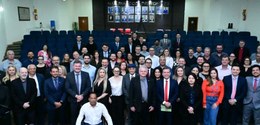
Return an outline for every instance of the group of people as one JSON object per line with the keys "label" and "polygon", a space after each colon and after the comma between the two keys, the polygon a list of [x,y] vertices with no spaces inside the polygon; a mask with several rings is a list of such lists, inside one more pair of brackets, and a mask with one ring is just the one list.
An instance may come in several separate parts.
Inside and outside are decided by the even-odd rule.
{"label": "group of people", "polygon": [[171,41],[166,33],[163,39],[155,41],[155,45],[148,48],[142,36],[138,38],[137,33],[133,33],[128,39],[127,45],[123,45],[119,37],[115,37],[115,42],[110,44],[104,43],[101,48],[101,52],[97,52],[97,47],[92,36],[89,37],[89,42],[86,44],[81,41],[81,36],[77,36],[77,42],[73,47],[73,59],[70,58],[70,54],[64,54],[62,62],[59,57],[51,54],[46,44],[39,53],[36,60],[32,51],[28,51],[28,58],[20,61],[14,58],[14,52],[11,50],[7,51],[7,59],[2,62],[0,66],[1,71],[0,74],[1,79],[0,90],[0,124],[9,125],[12,123],[11,118],[16,125],[32,124],[43,125],[47,122],[50,125],[62,124],[79,125],[83,124],[88,125],[101,125],[105,124],[112,125],[170,125],[174,124],[181,125],[195,125],[199,123],[206,125],[215,125],[219,123],[226,125],[229,123],[234,125],[238,122],[248,125],[252,115],[256,125],[260,124],[260,95],[260,51],[260,47],[257,48],[257,53],[251,54],[245,46],[245,41],[241,40],[238,47],[229,55],[223,52],[223,45],[220,44],[216,46],[216,52],[211,53],[210,47],[205,47],[203,52],[202,46],[196,46],[196,53],[193,48],[189,48],[185,58],[183,42],[179,33],[176,36],[176,41]]}

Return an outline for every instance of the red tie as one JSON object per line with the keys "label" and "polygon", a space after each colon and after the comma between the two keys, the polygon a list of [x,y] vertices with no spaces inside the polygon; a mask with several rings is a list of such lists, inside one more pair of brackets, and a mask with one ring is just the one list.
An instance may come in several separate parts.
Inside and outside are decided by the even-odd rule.
{"label": "red tie", "polygon": [[168,99],[168,80],[166,79],[164,91],[164,101],[166,101],[167,103]]}
{"label": "red tie", "polygon": [[254,82],[253,86],[254,90],[255,92],[257,88],[257,79],[255,79]]}
{"label": "red tie", "polygon": [[240,48],[239,51],[238,59],[240,63],[241,62],[243,58],[242,59],[243,55],[243,48]]}

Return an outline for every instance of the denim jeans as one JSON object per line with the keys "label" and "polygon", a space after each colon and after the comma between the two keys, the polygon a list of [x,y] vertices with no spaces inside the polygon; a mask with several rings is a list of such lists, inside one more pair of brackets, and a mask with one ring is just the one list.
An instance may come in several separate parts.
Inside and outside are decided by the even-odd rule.
{"label": "denim jeans", "polygon": [[207,96],[206,99],[206,109],[204,111],[204,125],[216,125],[217,115],[218,115],[219,105],[218,107],[213,109],[212,106],[216,101],[217,101],[218,97],[211,96]]}

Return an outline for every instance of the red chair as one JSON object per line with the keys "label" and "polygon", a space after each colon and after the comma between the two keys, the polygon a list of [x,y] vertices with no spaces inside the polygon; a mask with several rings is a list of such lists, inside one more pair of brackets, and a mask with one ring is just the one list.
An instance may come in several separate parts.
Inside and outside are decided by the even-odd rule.
{"label": "red chair", "polygon": [[132,32],[130,28],[126,28],[125,30],[125,34],[130,35],[131,35]]}
{"label": "red chair", "polygon": [[123,34],[124,33],[124,29],[122,28],[118,28],[118,32],[119,31]]}

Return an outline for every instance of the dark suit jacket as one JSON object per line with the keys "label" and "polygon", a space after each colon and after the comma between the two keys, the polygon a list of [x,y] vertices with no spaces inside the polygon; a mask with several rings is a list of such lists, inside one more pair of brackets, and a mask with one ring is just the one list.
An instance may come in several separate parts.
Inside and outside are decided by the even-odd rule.
{"label": "dark suit jacket", "polygon": [[[137,112],[141,112],[142,104],[142,100],[143,102],[142,96],[141,85],[140,76],[136,77],[135,77],[131,80],[130,84],[129,93],[129,106],[131,107],[135,107],[135,108]],[[156,93],[155,82],[154,80],[150,78],[149,80],[147,77],[148,89],[148,98],[147,102],[149,106],[151,106],[155,107],[156,102],[155,91]]]}
{"label": "dark suit jacket", "polygon": [[38,73],[36,73],[36,75],[40,89],[40,92],[41,96],[39,96],[43,99],[45,97],[44,88],[44,80],[45,80],[43,75]]}
{"label": "dark suit jacket", "polygon": [[[130,53],[130,48],[128,42],[125,46],[125,51],[126,53]],[[132,44],[132,52],[134,55],[135,51],[135,46],[136,45]]]}
{"label": "dark suit jacket", "polygon": [[[125,103],[128,104],[129,104],[129,95],[130,81],[131,83],[130,77],[130,73],[127,74],[123,76],[123,82],[122,80],[123,85],[122,83],[123,92],[125,99]],[[135,77],[137,77],[137,75],[135,72]]]}
{"label": "dark suit jacket", "polygon": [[[168,102],[170,102],[172,106],[172,108],[178,96],[178,85],[176,80],[170,79],[170,87],[169,98]],[[158,107],[163,103],[164,99],[164,82],[163,80],[165,79],[160,79],[162,80],[158,80],[156,84],[157,92],[157,105]]]}
{"label": "dark suit jacket", "polygon": [[[244,47],[243,49],[242,60],[246,57],[250,57],[250,52],[248,48]],[[235,55],[237,59],[238,59],[240,47],[236,47],[238,48],[235,48],[233,52]],[[239,63],[241,63],[240,61]],[[242,63],[243,63],[243,62],[242,61]]]}
{"label": "dark suit jacket", "polygon": [[[99,53],[100,55],[101,60],[103,58],[105,58],[103,54],[105,53],[102,51]],[[108,57],[106,58],[109,58],[111,53],[112,52],[108,51]]]}
{"label": "dark suit jacket", "polygon": [[67,93],[69,94],[68,99],[69,102],[73,102],[75,103],[77,102],[77,98],[76,100],[75,95],[80,95],[82,94],[84,98],[83,102],[87,101],[88,95],[91,90],[91,83],[89,75],[87,72],[82,72],[81,70],[81,90],[80,92],[82,93],[78,93],[78,89],[77,89],[75,77],[74,72],[71,72],[67,74],[65,86]]}
{"label": "dark suit jacket", "polygon": [[26,90],[26,94],[23,87],[22,82],[20,78],[18,78],[13,81],[12,80],[11,87],[11,96],[14,102],[14,110],[19,111],[24,110],[23,105],[25,102],[29,102],[30,106],[28,109],[30,109],[34,107],[35,99],[37,95],[37,92],[35,80],[30,78],[27,78],[26,83],[27,81]]}
{"label": "dark suit jacket", "polygon": [[184,47],[183,43],[185,42],[181,39],[180,38],[180,43],[178,44],[179,43],[175,40],[172,45],[172,51],[174,56],[176,51],[179,47],[180,51],[184,52],[183,51]]}
{"label": "dark suit jacket", "polygon": [[[242,104],[243,102],[244,97],[246,96],[247,88],[247,82],[245,78],[239,76],[237,80],[237,85],[235,99],[237,100],[237,104]],[[223,78],[224,88],[225,88],[223,102],[224,105],[228,105],[229,104],[228,100],[231,99],[232,89],[232,75],[228,75]]]}
{"label": "dark suit jacket", "polygon": [[125,46],[120,42],[119,41],[119,45],[118,49],[115,42],[113,42],[110,44],[110,48],[112,53],[116,53],[120,48],[120,47]]}
{"label": "dark suit jacket", "polygon": [[50,79],[45,80],[44,89],[45,95],[48,101],[47,104],[47,109],[54,110],[55,108],[54,102],[65,102],[66,97],[65,84],[65,79],[61,77],[58,77],[58,88],[56,89],[54,85],[53,78],[48,78]]}
{"label": "dark suit jacket", "polygon": [[181,106],[183,109],[183,111],[187,112],[187,109],[190,105],[191,107],[190,100],[190,93],[191,89],[195,90],[194,91],[194,105],[192,106],[194,109],[195,110],[199,108],[200,106],[201,108],[202,102],[202,97],[203,97],[201,88],[200,86],[195,84],[193,88],[192,89],[189,84],[185,82],[180,88],[180,98]]}
{"label": "dark suit jacket", "polygon": [[81,55],[83,53],[81,51],[83,47],[87,47],[87,45],[81,41],[80,49],[78,49],[78,46],[77,41],[73,46],[73,52],[76,51]]}

